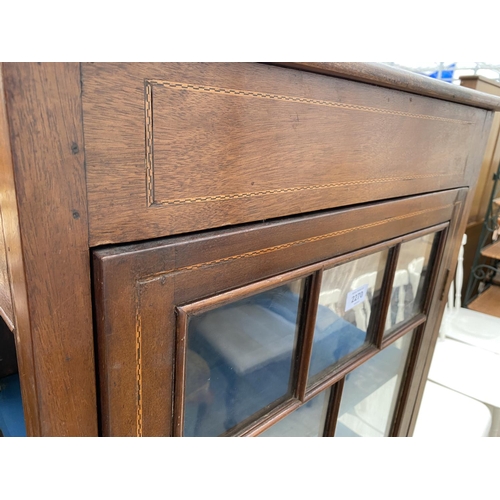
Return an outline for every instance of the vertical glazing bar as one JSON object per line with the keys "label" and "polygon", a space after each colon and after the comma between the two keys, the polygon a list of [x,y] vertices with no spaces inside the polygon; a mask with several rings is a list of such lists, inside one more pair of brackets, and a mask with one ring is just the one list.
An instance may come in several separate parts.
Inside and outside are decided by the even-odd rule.
{"label": "vertical glazing bar", "polygon": [[188,322],[188,315],[180,307],[177,311],[177,321],[176,360],[176,364],[174,377],[175,389],[174,403],[173,436],[183,436],[184,430],[184,403],[185,389],[186,367],[187,336]]}
{"label": "vertical glazing bar", "polygon": [[325,424],[324,437],[334,437],[336,429],[337,420],[339,415],[340,406],[343,392],[345,378],[341,378],[333,388],[330,397],[329,409],[327,415]]}
{"label": "vertical glazing bar", "polygon": [[411,384],[415,370],[416,363],[418,356],[425,327],[425,323],[416,329],[413,335],[412,343],[406,364],[403,381],[402,381],[398,396],[396,407],[394,411],[393,420],[389,433],[389,436],[394,437],[401,436],[401,431],[402,417],[406,409]]}
{"label": "vertical glazing bar", "polygon": [[323,273],[323,269],[318,270],[309,280],[309,285],[306,289],[307,296],[304,311],[304,316],[301,322],[303,334],[302,348],[299,355],[299,362],[297,380],[297,398],[303,401],[305,396],[308,377],[309,367],[311,357],[318,304]]}
{"label": "vertical glazing bar", "polygon": [[371,319],[372,324],[370,327],[369,331],[374,331],[373,336],[375,340],[375,344],[378,349],[381,349],[389,305],[391,304],[392,287],[397,266],[401,243],[390,249],[381,291],[381,296],[379,301],[378,312]]}

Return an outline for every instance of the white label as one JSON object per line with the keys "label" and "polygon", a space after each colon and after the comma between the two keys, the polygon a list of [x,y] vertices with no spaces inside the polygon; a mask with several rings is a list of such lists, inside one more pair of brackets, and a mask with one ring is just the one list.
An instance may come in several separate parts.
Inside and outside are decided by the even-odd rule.
{"label": "white label", "polygon": [[354,290],[350,291],[347,295],[345,311],[347,311],[351,309],[365,300],[368,288],[367,284]]}

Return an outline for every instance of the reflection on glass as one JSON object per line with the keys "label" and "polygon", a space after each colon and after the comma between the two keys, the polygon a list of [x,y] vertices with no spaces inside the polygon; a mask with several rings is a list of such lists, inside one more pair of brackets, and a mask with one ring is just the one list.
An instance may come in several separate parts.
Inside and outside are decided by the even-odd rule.
{"label": "reflection on glass", "polygon": [[379,437],[388,436],[392,422],[395,408],[413,334],[413,330],[396,341],[346,376],[335,434],[336,437]]}
{"label": "reflection on glass", "polygon": [[322,371],[349,355],[365,344],[372,311],[376,307],[382,284],[384,272],[387,260],[388,251],[384,250],[324,271],[322,280],[315,328],[311,361],[309,372],[309,383],[314,382]]}
{"label": "reflection on glass", "polygon": [[435,232],[402,244],[401,247],[396,271],[393,283],[391,299],[386,322],[385,333],[394,330],[395,327],[407,321],[422,311],[423,300],[425,295],[425,291],[426,279],[431,269],[431,257],[433,249],[437,246],[438,239]]}
{"label": "reflection on glass", "polygon": [[184,436],[214,436],[219,435],[279,399],[290,394],[290,382],[296,342],[299,307],[302,299],[304,279],[293,282],[192,317],[189,321],[186,372]]}
{"label": "reflection on glass", "polygon": [[312,399],[259,435],[259,437],[321,437],[323,435],[331,388],[326,389]]}

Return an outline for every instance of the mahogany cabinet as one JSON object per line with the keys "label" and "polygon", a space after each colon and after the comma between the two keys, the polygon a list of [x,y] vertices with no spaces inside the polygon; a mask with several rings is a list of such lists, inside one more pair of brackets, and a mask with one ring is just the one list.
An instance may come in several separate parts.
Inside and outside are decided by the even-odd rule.
{"label": "mahogany cabinet", "polygon": [[500,99],[375,64],[333,63],[225,64],[139,63],[3,64],[1,77],[0,160],[2,235],[0,250],[0,313],[14,333],[27,428],[29,435],[181,436],[250,435],[364,436],[412,435],[446,297],[494,112],[500,109]]}

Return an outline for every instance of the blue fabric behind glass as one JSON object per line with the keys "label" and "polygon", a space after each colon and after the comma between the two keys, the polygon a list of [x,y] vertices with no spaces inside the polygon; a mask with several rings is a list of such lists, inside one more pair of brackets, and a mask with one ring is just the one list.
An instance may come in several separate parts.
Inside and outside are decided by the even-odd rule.
{"label": "blue fabric behind glass", "polygon": [[[299,312],[300,296],[294,293],[285,285],[276,288],[238,301],[191,318],[189,322],[188,339],[188,348],[200,355],[210,368],[210,390],[213,395],[213,401],[202,413],[204,422],[200,424],[200,405],[185,406],[185,435],[218,435],[279,399],[289,394]],[[186,375],[188,379],[194,371],[187,365]]]}
{"label": "blue fabric behind glass", "polygon": [[340,317],[327,307],[319,305],[318,308],[315,327],[313,348],[311,358],[311,363],[309,371],[309,380],[327,368],[335,364],[347,355],[352,353],[361,347],[365,342],[367,333]]}
{"label": "blue fabric behind glass", "polygon": [[0,379],[0,429],[5,437],[26,437],[26,430],[21,395],[19,376],[16,374]]}
{"label": "blue fabric behind glass", "polygon": [[[286,286],[281,286],[191,318],[189,324],[188,347],[201,356],[210,367],[210,389],[214,395],[214,401],[207,410],[203,410],[205,423],[196,425],[199,415],[199,405],[186,406],[185,419],[185,435],[218,435],[289,393],[301,297]],[[341,318],[328,308],[320,305],[318,309],[315,336],[319,340],[313,350],[310,370],[314,375],[363,344],[367,334]],[[255,345],[264,347],[264,355],[261,360],[250,354]],[[187,365],[187,378],[191,372]]]}

